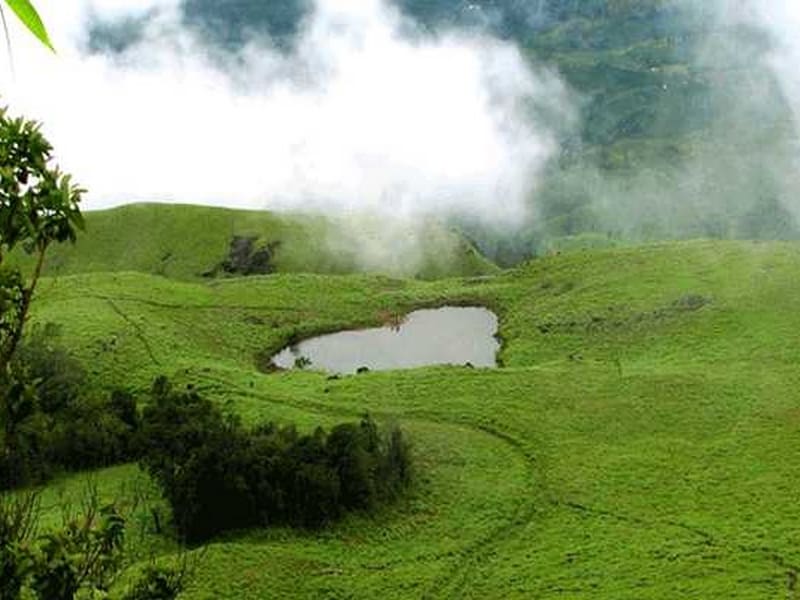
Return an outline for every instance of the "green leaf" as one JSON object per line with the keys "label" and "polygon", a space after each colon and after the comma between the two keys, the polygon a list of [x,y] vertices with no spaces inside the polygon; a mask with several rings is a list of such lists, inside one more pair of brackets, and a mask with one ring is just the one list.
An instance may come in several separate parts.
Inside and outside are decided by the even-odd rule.
{"label": "green leaf", "polygon": [[45,27],[38,13],[29,0],[5,0],[8,5],[14,12],[22,22],[30,31],[37,38],[46,46],[51,50],[55,51]]}

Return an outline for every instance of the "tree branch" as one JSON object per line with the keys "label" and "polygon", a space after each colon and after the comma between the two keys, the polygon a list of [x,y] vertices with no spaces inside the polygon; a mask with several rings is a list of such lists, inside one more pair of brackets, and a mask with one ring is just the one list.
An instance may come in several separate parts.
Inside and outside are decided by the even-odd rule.
{"label": "tree branch", "polygon": [[30,284],[23,292],[23,296],[21,304],[19,317],[13,332],[11,338],[2,358],[5,367],[9,364],[18,346],[21,339],[25,324],[27,320],[31,302],[43,268],[45,256],[48,248],[48,244],[44,243],[39,247],[37,260]]}

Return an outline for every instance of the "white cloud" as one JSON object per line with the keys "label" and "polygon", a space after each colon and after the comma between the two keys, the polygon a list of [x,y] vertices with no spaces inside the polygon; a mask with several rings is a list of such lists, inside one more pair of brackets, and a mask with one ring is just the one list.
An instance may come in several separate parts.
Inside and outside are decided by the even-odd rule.
{"label": "white cloud", "polygon": [[800,4],[794,0],[771,0],[767,2],[760,0],[717,0],[717,12],[721,23],[726,26],[745,26],[766,34],[770,47],[764,55],[764,62],[761,66],[768,68],[774,75],[778,84],[796,119],[800,122],[800,61]]}
{"label": "white cloud", "polygon": [[313,208],[328,212],[363,211],[414,216],[466,213],[497,224],[518,222],[525,214],[526,200],[543,167],[557,149],[552,128],[529,117],[532,109],[541,104],[568,117],[567,93],[554,75],[533,72],[514,46],[480,36],[412,40],[401,36],[401,18],[382,0],[320,0],[292,55],[287,56],[256,40],[240,55],[241,64],[229,72],[207,57],[199,42],[179,26],[171,9],[151,28],[144,41],[127,51],[123,61],[80,53],[80,40],[89,12],[114,17],[155,7],[173,9],[176,2],[95,0],[82,3],[53,1],[42,10],[60,53],[52,57],[16,28],[13,34],[18,73],[13,81],[5,68],[1,84],[12,110],[42,120],[60,163],[90,190],[86,206],[94,208],[132,201],[175,201],[255,208]]}
{"label": "white cloud", "polygon": [[794,1],[779,1],[773,0],[767,3],[759,2],[751,4],[756,16],[764,28],[772,33],[776,45],[769,58],[769,64],[775,73],[793,112],[796,122],[800,123],[800,62],[800,4]]}

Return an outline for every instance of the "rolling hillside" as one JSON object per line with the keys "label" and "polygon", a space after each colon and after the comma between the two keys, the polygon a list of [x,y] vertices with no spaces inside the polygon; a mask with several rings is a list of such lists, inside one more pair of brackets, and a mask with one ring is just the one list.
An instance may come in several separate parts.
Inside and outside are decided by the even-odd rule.
{"label": "rolling hillside", "polygon": [[[479,30],[516,43],[534,69],[548,68],[569,85],[579,119],[559,133],[560,154],[547,167],[531,201],[533,219],[509,233],[464,220],[410,228],[383,222],[179,205],[134,205],[86,214],[87,227],[75,246],[53,247],[31,309],[30,327],[57,324],[61,343],[85,366],[91,399],[121,387],[134,393],[130,413],[146,404],[153,379],[163,374],[177,387],[189,386],[247,426],[293,424],[305,432],[370,415],[381,425],[398,424],[411,440],[416,478],[406,497],[369,513],[353,513],[318,530],[271,527],[228,532],[201,546],[181,547],[170,530],[167,504],[148,475],[133,464],[55,477],[41,491],[43,529],[58,524],[63,512],[80,505],[89,486],[128,512],[127,555],[135,557],[110,599],[148,562],[188,558],[195,569],[182,599],[456,599],[631,600],[800,598],[800,240],[792,199],[800,188],[789,109],[763,59],[767,45],[750,27],[725,27],[701,4],[675,0],[393,0],[415,23],[413,37]],[[279,371],[268,362],[275,352],[294,342],[325,333],[397,323],[413,310],[453,305],[489,307],[499,318],[498,369],[453,366],[339,375],[304,369]],[[254,31],[267,32],[280,52],[290,52],[311,0],[181,0],[175,9],[214,60],[235,57]],[[140,35],[154,12],[93,25],[87,52],[121,52]]]}
{"label": "rolling hillside", "polygon": [[[797,362],[800,358],[800,245],[788,243],[688,242],[552,256],[491,277],[424,282],[363,275],[290,274],[184,283],[144,273],[87,273],[44,280],[33,320],[61,323],[65,341],[89,365],[96,385],[125,383],[142,390],[158,372],[199,386],[200,391],[250,422],[295,421],[306,428],[371,412],[381,420],[396,420],[411,433],[419,465],[418,482],[409,501],[375,516],[353,516],[316,534],[280,529],[243,532],[215,540],[197,555],[201,565],[186,598],[662,598],[792,598],[800,562],[797,491],[800,484],[800,430]],[[334,380],[314,372],[260,373],[258,361],[293,337],[382,322],[388,314],[450,303],[485,304],[499,313],[503,343],[501,369],[436,368],[357,375]],[[101,492],[109,497],[147,488],[147,482],[132,465],[94,473]],[[169,555],[173,543],[150,532],[148,509],[159,501],[151,495],[140,509],[131,538],[140,549]],[[60,503],[78,498],[86,477],[74,475],[48,486],[43,501],[54,519]]]}
{"label": "rolling hillside", "polygon": [[[54,247],[48,256],[45,273],[51,275],[112,271],[134,271],[185,280],[226,276],[224,262],[230,258],[232,240],[240,239],[239,264],[230,266],[231,275],[270,272],[302,272],[336,274],[371,271],[426,278],[461,275],[477,275],[495,272],[496,268],[459,235],[434,223],[406,231],[401,225],[389,232],[399,238],[398,247],[408,249],[409,254],[381,258],[382,266],[377,266],[370,254],[374,241],[387,234],[381,223],[334,221],[320,217],[280,215],[263,211],[247,211],[185,205],[140,204],[85,213],[86,229],[76,245]],[[254,253],[266,248],[262,261],[250,261]],[[247,240],[252,240],[252,248],[245,248]]]}

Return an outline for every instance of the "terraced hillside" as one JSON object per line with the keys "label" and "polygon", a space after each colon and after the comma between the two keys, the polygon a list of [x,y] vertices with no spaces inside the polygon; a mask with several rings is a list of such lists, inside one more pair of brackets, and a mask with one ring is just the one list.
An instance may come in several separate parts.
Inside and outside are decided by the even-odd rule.
{"label": "terraced hillside", "polygon": [[[497,268],[482,256],[460,235],[435,223],[404,229],[403,225],[389,230],[379,222],[331,220],[319,217],[185,205],[135,204],[108,210],[85,213],[86,228],[77,245],[55,247],[48,256],[45,273],[53,276],[89,272],[116,271],[135,271],[184,280],[234,275],[281,272],[304,272],[332,274],[379,270],[426,278],[454,275],[477,275],[495,272]],[[379,267],[371,254],[378,239],[384,239],[388,235],[397,237],[397,247],[408,250],[409,254],[394,257],[381,255]]]}
{"label": "terraced hillside", "polygon": [[[216,539],[196,555],[201,564],[186,598],[750,598],[794,598],[800,560],[797,491],[800,484],[800,429],[797,361],[800,357],[800,245],[787,243],[690,242],[552,256],[494,276],[424,282],[363,275],[334,276],[290,274],[206,282],[180,282],[143,273],[86,273],[45,280],[35,306],[35,320],[62,323],[66,343],[77,350],[98,385],[125,382],[143,390],[158,372],[198,385],[202,392],[253,423],[276,419],[311,426],[371,412],[382,420],[396,420],[411,432],[418,463],[418,481],[411,497],[400,506],[371,517],[357,516],[317,533],[279,529],[243,532]],[[503,369],[485,370],[454,367],[365,374],[333,380],[314,372],[261,373],[258,361],[290,339],[336,329],[377,323],[414,307],[479,303],[496,309],[501,322]],[[113,496],[148,484],[134,466],[123,466],[94,474],[102,493]],[[163,555],[175,551],[173,543],[150,532],[150,499],[143,504],[130,542]],[[79,497],[83,475],[53,483],[45,492],[46,507]]]}

